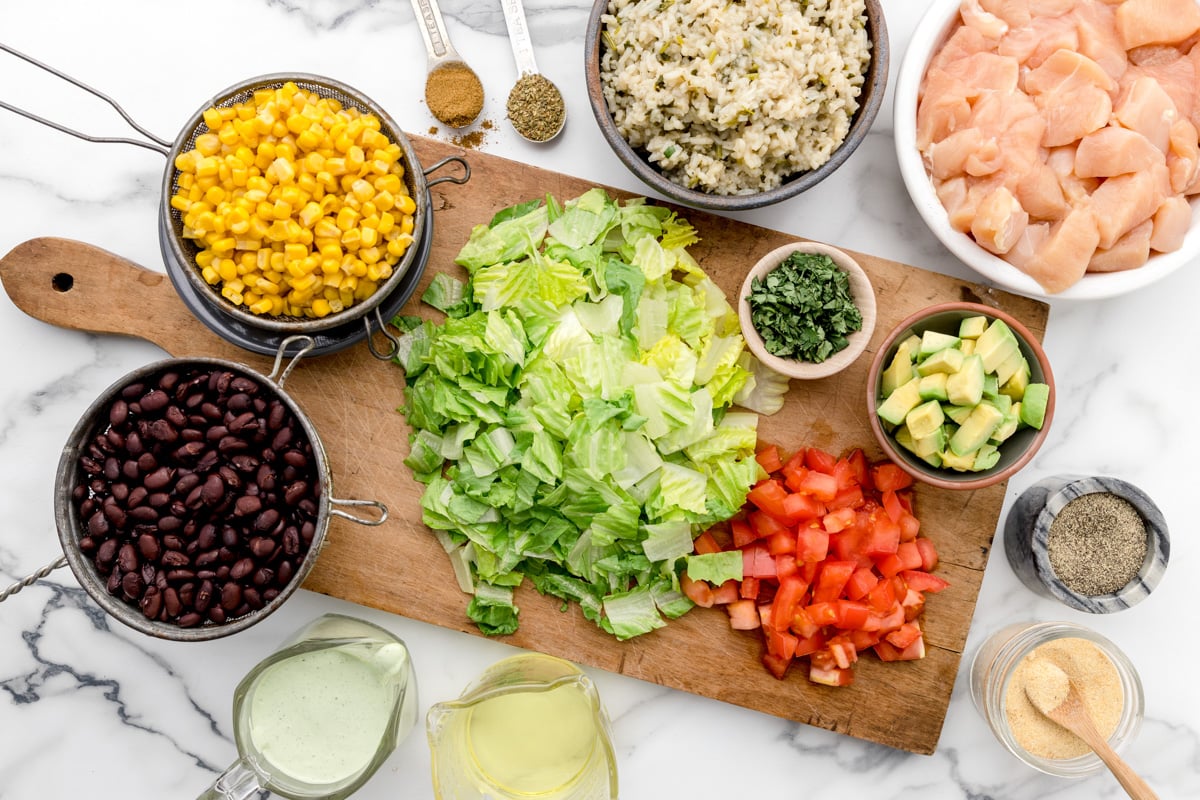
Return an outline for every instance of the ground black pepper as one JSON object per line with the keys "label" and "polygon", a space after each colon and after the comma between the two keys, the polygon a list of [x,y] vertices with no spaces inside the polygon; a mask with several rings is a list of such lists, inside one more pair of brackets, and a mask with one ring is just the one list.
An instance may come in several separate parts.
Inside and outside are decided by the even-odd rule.
{"label": "ground black pepper", "polygon": [[1133,580],[1141,569],[1147,550],[1147,533],[1145,523],[1136,508],[1125,499],[1106,491],[1081,495],[1065,505],[1051,524],[1047,537],[1048,555],[1054,572],[1067,587],[1081,595],[1094,596],[1115,592]]}
{"label": "ground black pepper", "polygon": [[551,139],[563,125],[565,106],[560,92],[552,82],[539,73],[525,73],[516,83],[510,93],[507,102],[508,117],[519,134],[528,139],[541,142]]}

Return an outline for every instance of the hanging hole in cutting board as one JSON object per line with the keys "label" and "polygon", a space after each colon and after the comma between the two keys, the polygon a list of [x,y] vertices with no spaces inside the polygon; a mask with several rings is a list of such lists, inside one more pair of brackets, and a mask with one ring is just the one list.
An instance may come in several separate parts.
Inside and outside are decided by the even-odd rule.
{"label": "hanging hole in cutting board", "polygon": [[66,273],[58,273],[53,276],[51,281],[53,289],[58,292],[63,293],[70,291],[73,287],[74,280],[73,275]]}

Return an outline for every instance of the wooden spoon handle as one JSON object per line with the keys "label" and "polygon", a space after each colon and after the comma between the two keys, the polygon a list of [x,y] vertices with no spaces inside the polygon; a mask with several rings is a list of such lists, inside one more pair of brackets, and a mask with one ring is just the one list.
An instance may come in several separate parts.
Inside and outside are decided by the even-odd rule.
{"label": "wooden spoon handle", "polygon": [[1081,714],[1072,721],[1076,724],[1071,728],[1097,755],[1101,759],[1128,794],[1134,800],[1158,800],[1158,796],[1144,780],[1112,748],[1101,734],[1096,729],[1089,716]]}

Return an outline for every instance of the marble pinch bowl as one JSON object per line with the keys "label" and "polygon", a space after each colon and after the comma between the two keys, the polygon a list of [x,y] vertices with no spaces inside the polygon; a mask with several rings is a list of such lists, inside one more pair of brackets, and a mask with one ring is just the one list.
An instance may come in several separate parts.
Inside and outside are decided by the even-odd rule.
{"label": "marble pinch bowl", "polygon": [[603,15],[608,13],[609,0],[594,0],[585,34],[585,77],[590,107],[606,142],[621,162],[646,185],[673,201],[698,208],[726,211],[747,210],[771,205],[796,196],[819,183],[837,170],[864,140],[882,105],[886,87],[889,65],[889,48],[887,30],[881,0],[866,0],[867,29],[872,43],[872,51],[859,98],[860,106],[852,121],[846,138],[826,163],[813,170],[795,173],[778,186],[769,190],[740,195],[720,195],[685,187],[666,178],[650,159],[650,154],[645,149],[632,147],[618,130],[604,95],[601,79],[601,60],[606,47]]}
{"label": "marble pinch bowl", "polygon": [[[1031,485],[1016,500],[1005,521],[1004,530],[1004,549],[1012,569],[1025,585],[1039,595],[1057,600],[1076,610],[1091,613],[1111,613],[1128,609],[1150,595],[1164,575],[1170,557],[1170,540],[1165,518],[1155,503],[1138,487],[1115,477],[1075,475],[1055,475]],[[1076,498],[1091,493],[1110,493],[1129,502],[1141,516],[1147,530],[1147,552],[1139,573],[1126,585],[1113,593],[1091,596],[1077,593],[1062,582],[1055,573],[1050,561],[1047,546],[1049,529],[1063,507]]]}
{"label": "marble pinch bowl", "polygon": [[[877,349],[868,373],[867,398],[869,422],[877,441],[888,458],[917,480],[939,488],[954,490],[977,490],[1007,480],[1030,461],[1045,441],[1053,418],[1057,392],[1049,359],[1037,338],[1011,314],[987,305],[965,302],[948,302],[927,307],[911,315],[896,326]],[[1051,388],[1042,426],[1039,430],[1024,426],[999,446],[1000,460],[990,469],[974,472],[963,472],[932,466],[897,444],[894,436],[885,430],[877,413],[879,388],[883,371],[890,362],[900,342],[912,334],[920,335],[930,329],[946,333],[956,333],[961,319],[977,315],[1003,320],[1017,337],[1020,348],[1030,367],[1030,382],[1043,382]]]}
{"label": "marble pinch bowl", "polygon": [[[806,380],[823,378],[837,373],[849,366],[863,353],[872,336],[876,319],[876,300],[873,288],[867,275],[858,262],[841,250],[818,242],[793,242],[775,249],[763,256],[748,272],[741,288],[737,304],[740,326],[747,345],[756,358],[771,370],[791,378]],[[796,252],[828,255],[837,266],[849,276],[852,297],[862,316],[862,328],[848,337],[849,345],[821,362],[817,363],[776,356],[767,350],[762,337],[753,325],[748,298],[753,280],[764,276],[777,267],[790,255]]]}
{"label": "marble pinch bowl", "polygon": [[[388,518],[388,508],[378,501],[339,499],[333,496],[331,469],[326,451],[309,417],[283,387],[290,372],[315,344],[310,336],[292,336],[281,342],[272,372],[265,376],[242,364],[218,358],[171,358],[145,365],[121,377],[98,396],[80,418],[68,438],[57,468],[54,490],[55,519],[64,559],[81,585],[99,606],[120,622],[151,637],[174,641],[205,641],[229,635],[252,626],[279,608],[297,589],[309,573],[325,543],[328,526],[334,516],[374,527]],[[93,455],[97,440],[104,438],[110,426],[109,409],[125,388],[160,376],[165,372],[196,367],[219,369],[258,383],[263,400],[279,400],[289,410],[310,447],[317,486],[311,496],[316,504],[314,535],[302,560],[294,567],[294,573],[262,607],[218,623],[203,618],[195,627],[185,627],[168,620],[148,618],[140,608],[111,593],[93,558],[82,551],[79,540],[90,532],[73,497],[75,486],[87,486],[89,478],[81,463],[81,456]],[[343,507],[373,508],[374,517],[362,517],[346,512]],[[300,347],[285,367],[282,360],[290,347]],[[248,543],[238,544],[238,558],[247,554]],[[136,540],[130,532],[122,538],[132,544]],[[162,570],[174,569],[161,562],[157,566]],[[217,475],[216,467],[208,474]],[[194,568],[191,560],[185,567]],[[222,521],[214,515],[213,522]]]}

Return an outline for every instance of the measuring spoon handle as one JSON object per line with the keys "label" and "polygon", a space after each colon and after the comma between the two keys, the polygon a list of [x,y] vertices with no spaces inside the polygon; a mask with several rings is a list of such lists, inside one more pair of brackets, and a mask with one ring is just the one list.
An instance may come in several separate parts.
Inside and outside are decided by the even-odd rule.
{"label": "measuring spoon handle", "polygon": [[437,0],[410,0],[415,14],[421,24],[420,28],[429,59],[429,68],[441,62],[461,60],[450,41]]}
{"label": "measuring spoon handle", "polygon": [[509,34],[509,38],[517,68],[518,78],[525,74],[533,74],[538,73],[522,0],[500,0]]}

